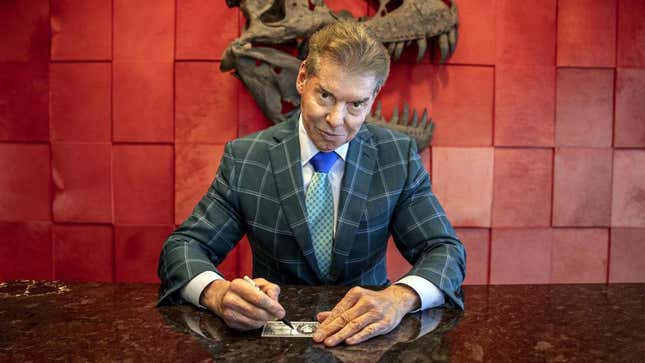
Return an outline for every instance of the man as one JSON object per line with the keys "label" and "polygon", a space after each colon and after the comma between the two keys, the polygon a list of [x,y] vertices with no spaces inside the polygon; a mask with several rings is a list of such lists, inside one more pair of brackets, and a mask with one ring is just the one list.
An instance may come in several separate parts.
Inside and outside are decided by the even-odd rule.
{"label": "man", "polygon": [[[243,330],[259,328],[267,321],[285,317],[285,311],[279,302],[279,284],[325,284],[387,286],[385,259],[388,236],[392,234],[398,248],[413,266],[410,272],[395,284],[378,291],[355,287],[330,311],[317,313],[320,323],[313,339],[330,347],[340,343],[355,344],[390,331],[397,326],[406,313],[445,304],[464,308],[460,286],[465,275],[465,252],[431,190],[428,174],[423,167],[413,141],[404,135],[363,123],[389,72],[389,57],[383,45],[372,37],[357,23],[337,23],[324,28],[311,37],[308,56],[299,69],[296,87],[301,96],[301,112],[299,118],[228,143],[215,180],[192,214],[168,239],[163,247],[158,270],[162,282],[160,304],[188,302],[211,310],[233,328]],[[224,280],[215,268],[246,232],[251,245],[256,288],[243,279]]]}

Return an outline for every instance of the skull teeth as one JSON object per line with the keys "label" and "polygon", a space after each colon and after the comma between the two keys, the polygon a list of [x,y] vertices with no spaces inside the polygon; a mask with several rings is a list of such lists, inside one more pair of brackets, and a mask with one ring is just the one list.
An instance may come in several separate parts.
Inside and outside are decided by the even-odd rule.
{"label": "skull teeth", "polygon": [[419,62],[423,59],[424,56],[427,49],[427,41],[425,37],[423,37],[417,40],[418,49],[418,53],[416,61]]}
{"label": "skull teeth", "polygon": [[402,53],[404,46],[404,42],[397,42],[396,45],[394,53],[394,59],[395,61],[399,59]]}
{"label": "skull teeth", "polygon": [[[373,119],[393,124],[411,127],[413,128],[424,129],[428,126],[428,113],[427,108],[424,108],[420,120],[416,109],[412,109],[412,115],[410,118],[410,107],[406,102],[401,113],[396,105],[393,108],[391,117],[388,122],[382,115],[382,105],[381,101],[378,101],[375,110],[371,115]],[[432,123],[430,123],[431,127]]]}
{"label": "skull teeth", "polygon": [[448,35],[444,33],[438,36],[438,42],[441,55],[440,63],[443,64],[447,58],[449,54],[449,42]]}
{"label": "skull teeth", "polygon": [[[458,31],[457,27],[453,27],[448,32],[440,34],[436,37],[440,52],[441,57],[439,62],[445,63],[446,59],[454,53],[456,48],[458,37]],[[394,61],[399,60],[404,49],[410,45],[415,40],[408,40],[403,41],[387,43],[387,51],[392,57]],[[416,39],[418,50],[416,62],[421,62],[428,49],[428,40],[424,37]]]}

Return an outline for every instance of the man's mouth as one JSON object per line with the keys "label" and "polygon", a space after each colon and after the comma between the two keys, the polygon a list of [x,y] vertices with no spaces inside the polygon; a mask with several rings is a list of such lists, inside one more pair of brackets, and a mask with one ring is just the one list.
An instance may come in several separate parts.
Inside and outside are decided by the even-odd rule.
{"label": "man's mouth", "polygon": [[344,135],[340,134],[332,133],[319,129],[318,131],[324,136],[330,138],[342,137]]}

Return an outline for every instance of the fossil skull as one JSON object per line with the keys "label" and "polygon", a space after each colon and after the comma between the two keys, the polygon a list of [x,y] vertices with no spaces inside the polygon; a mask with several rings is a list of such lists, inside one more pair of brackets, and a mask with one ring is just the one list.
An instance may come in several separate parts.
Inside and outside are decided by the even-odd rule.
{"label": "fossil skull", "polygon": [[[368,30],[386,46],[394,61],[399,59],[405,47],[416,42],[418,50],[417,61],[421,60],[428,50],[428,44],[437,43],[441,56],[441,63],[453,53],[457,44],[458,15],[455,0],[400,0],[396,3],[390,0],[381,0],[376,14],[369,18],[354,19],[348,11],[335,12],[328,8],[323,0],[226,0],[229,7],[239,6],[247,20],[241,36],[229,44],[222,57],[221,71],[230,71],[244,83],[265,115],[275,123],[283,122],[300,106],[300,99],[295,87],[298,68],[307,51],[307,41],[314,32],[327,24],[340,21],[361,21]],[[434,125],[424,110],[420,121],[416,111],[410,117],[407,105],[403,106],[403,112],[400,116],[396,110],[389,122],[381,114],[379,104],[376,111],[369,115],[366,121],[371,122],[406,133],[415,139],[420,151],[429,145]]]}

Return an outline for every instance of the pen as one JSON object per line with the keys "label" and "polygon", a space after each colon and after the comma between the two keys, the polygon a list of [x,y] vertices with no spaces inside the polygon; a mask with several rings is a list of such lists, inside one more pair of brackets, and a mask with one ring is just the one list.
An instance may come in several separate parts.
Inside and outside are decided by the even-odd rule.
{"label": "pen", "polygon": [[[254,287],[259,291],[261,291],[257,285],[256,285],[252,279],[245,275],[243,278],[243,279]],[[281,319],[281,320],[284,324],[288,326],[292,329],[295,329],[291,322],[285,317],[286,318]]]}

